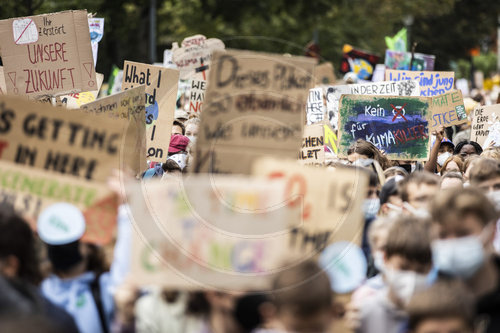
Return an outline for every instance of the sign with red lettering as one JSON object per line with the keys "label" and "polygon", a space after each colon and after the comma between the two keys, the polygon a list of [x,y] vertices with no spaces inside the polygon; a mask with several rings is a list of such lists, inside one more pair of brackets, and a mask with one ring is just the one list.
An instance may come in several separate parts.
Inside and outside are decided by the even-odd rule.
{"label": "sign with red lettering", "polygon": [[430,122],[432,114],[431,99],[427,97],[356,95],[341,95],[339,114],[340,121],[339,136],[339,148],[340,154],[345,156],[350,146],[354,144],[358,138],[372,143],[379,149],[385,152],[388,158],[398,160],[427,160],[429,149]]}
{"label": "sign with red lettering", "polygon": [[192,79],[191,82],[191,86],[189,94],[190,94],[189,103],[189,112],[197,114],[201,113],[206,89],[206,84],[207,84],[205,80],[196,80]]}
{"label": "sign with red lettering", "polygon": [[0,95],[0,159],[35,168],[72,176],[82,180],[101,182],[106,182],[113,169],[125,170],[134,167],[142,158],[140,149],[135,149],[138,143],[145,139],[138,134],[137,126],[129,126],[128,120],[110,118],[106,115],[95,115],[78,110],[70,111],[18,97],[6,95]]}
{"label": "sign with red lettering", "polygon": [[77,11],[67,11],[21,18],[13,18],[0,21],[0,49],[4,70],[7,93],[17,95],[26,95],[30,98],[37,98],[48,95],[52,96],[83,91],[92,91],[97,89],[96,74],[94,68],[86,10]]}

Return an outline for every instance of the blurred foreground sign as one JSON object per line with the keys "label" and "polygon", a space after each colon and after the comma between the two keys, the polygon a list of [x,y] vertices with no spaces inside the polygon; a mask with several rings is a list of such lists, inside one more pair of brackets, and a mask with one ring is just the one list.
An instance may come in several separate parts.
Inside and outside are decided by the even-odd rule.
{"label": "blurred foreground sign", "polygon": [[96,90],[97,85],[86,10],[76,10],[19,18],[13,18],[0,21],[0,49],[4,70],[8,94],[23,95],[35,98],[47,95],[57,95],[75,92]]}
{"label": "blurred foreground sign", "polygon": [[314,59],[301,57],[290,57],[261,53],[231,50],[226,52],[214,52],[212,60],[212,66],[204,102],[193,168],[195,172],[230,173],[250,174],[252,162],[258,157],[266,155],[295,158],[300,147],[303,125],[305,121],[304,112],[307,96],[313,82]]}
{"label": "blurred foreground sign", "polygon": [[172,178],[162,182],[147,182],[140,184],[131,184],[128,188],[130,206],[133,220],[138,232],[134,241],[131,278],[142,284],[155,284],[171,288],[202,288],[232,290],[240,290],[265,289],[269,288],[270,276],[280,268],[288,253],[288,229],[300,225],[301,207],[288,205],[284,200],[286,188],[283,181],[270,182],[266,179],[247,178],[231,176],[193,176],[183,180]]}

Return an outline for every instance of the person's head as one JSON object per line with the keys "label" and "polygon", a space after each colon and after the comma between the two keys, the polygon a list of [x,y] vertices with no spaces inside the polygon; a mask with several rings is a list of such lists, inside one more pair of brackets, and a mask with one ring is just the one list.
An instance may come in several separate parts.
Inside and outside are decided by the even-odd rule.
{"label": "person's head", "polygon": [[439,150],[438,151],[438,155],[447,152],[453,154],[455,146],[449,139],[443,138],[440,144]]}
{"label": "person's head", "polygon": [[174,120],[172,128],[172,130],[171,134],[174,135],[178,134],[179,135],[185,135],[185,127],[183,123],[177,120]]}
{"label": "person's head", "polygon": [[408,172],[403,168],[398,166],[392,166],[394,167],[390,167],[384,170],[384,175],[387,181],[392,178],[397,177],[397,176],[404,177],[408,176]]}
{"label": "person's head", "polygon": [[17,215],[12,207],[3,203],[0,207],[0,274],[5,277],[11,279],[20,279],[36,285],[41,281],[41,273],[39,269],[39,264],[37,255],[34,235],[29,225],[24,219]]}
{"label": "person's head", "polygon": [[368,230],[368,240],[372,256],[374,259],[374,265],[379,271],[383,271],[384,263],[385,249],[389,233],[390,230],[395,221],[393,218],[383,217],[379,217],[371,223]]}
{"label": "person's head", "polygon": [[184,124],[188,119],[189,117],[189,115],[187,111],[181,109],[177,109],[174,113],[174,120],[179,122],[180,123]]}
{"label": "person's head", "polygon": [[478,155],[471,155],[464,159],[463,169],[464,173],[463,172],[465,182],[469,182],[469,179],[470,171],[475,163],[480,159],[480,156]]}
{"label": "person's head", "polygon": [[384,170],[390,167],[391,165],[390,161],[371,143],[361,139],[357,139],[351,146],[348,150],[348,160],[352,163],[361,158],[364,159],[373,159],[377,161]]}
{"label": "person's head", "polygon": [[430,211],[434,226],[433,256],[436,267],[442,272],[450,275],[467,278],[473,275],[481,266],[485,259],[485,254],[493,250],[492,244],[494,236],[494,223],[497,219],[498,215],[492,202],[479,190],[473,187],[468,187],[457,191],[453,189],[439,192],[431,204]]}
{"label": "person's head", "polygon": [[488,148],[483,151],[480,156],[480,157],[484,158],[488,158],[493,159],[497,161],[500,161],[500,147],[491,147],[493,148]]}
{"label": "person's head", "polygon": [[430,236],[428,231],[429,225],[427,221],[411,216],[402,216],[397,218],[389,231],[385,248],[383,276],[389,287],[390,293],[390,297],[397,306],[402,307],[407,304],[414,292],[421,290],[427,285],[427,274],[430,272],[432,264],[432,257],[430,241]]}
{"label": "person's head", "polygon": [[451,155],[444,163],[440,171],[440,174],[443,175],[448,172],[455,172],[462,173],[463,171],[463,161],[460,157],[456,155]]}
{"label": "person's head", "polygon": [[380,216],[387,216],[392,211],[398,212],[403,205],[403,202],[400,195],[398,185],[396,179],[393,177],[387,181],[382,188],[379,195],[380,203]]}
{"label": "person's head", "polygon": [[437,282],[427,289],[415,294],[412,298],[407,308],[407,312],[409,316],[408,328],[410,333],[474,333],[474,300],[460,281],[444,279]]}
{"label": "person's head", "polygon": [[459,189],[463,187],[463,183],[464,183],[462,174],[458,172],[446,172],[441,178],[440,185],[440,189],[443,190],[452,188],[457,189]]}
{"label": "person's head", "polygon": [[247,332],[251,332],[255,329],[264,324],[266,320],[266,308],[272,307],[271,302],[269,295],[257,293],[258,294],[252,294],[244,295],[238,298],[236,302],[235,309],[235,316],[238,322],[243,329]]}
{"label": "person's head", "polygon": [[377,174],[373,171],[369,170],[369,185],[365,200],[364,200],[362,209],[364,213],[365,219],[371,219],[375,217],[379,211],[380,207],[379,192],[380,194],[380,185]]}
{"label": "person's head", "polygon": [[471,155],[479,155],[481,154],[483,150],[481,146],[476,142],[467,140],[466,140],[459,142],[455,147],[453,155],[458,155],[463,159]]}
{"label": "person's head", "polygon": [[190,140],[193,144],[196,140],[198,133],[199,126],[200,122],[200,118],[191,118],[184,123],[186,130],[185,134]]}
{"label": "person's head", "polygon": [[414,172],[404,179],[399,183],[401,196],[403,202],[408,202],[414,209],[423,209],[427,208],[428,204],[432,199],[439,187],[439,177],[433,174],[423,171],[418,172]]}
{"label": "person's head", "polygon": [[485,158],[481,158],[476,162],[475,162],[469,173],[469,178],[471,186],[474,186],[486,193],[489,192],[500,191],[500,161],[492,159]]}
{"label": "person's head", "polygon": [[185,169],[186,168],[188,155],[183,153],[178,153],[172,155],[168,157],[165,163],[163,163],[162,167],[164,172],[167,173],[182,173]]}
{"label": "person's head", "polygon": [[185,152],[188,145],[189,144],[189,140],[186,136],[178,134],[175,134],[171,136],[170,142],[168,150],[168,155],[170,156],[174,154],[176,154],[180,152]]}
{"label": "person's head", "polygon": [[284,327],[286,331],[297,332],[325,332],[330,327],[332,319],[333,313],[331,286],[328,276],[319,266],[316,262],[310,260],[303,262],[277,274],[273,282],[274,298],[275,302],[277,319]]}

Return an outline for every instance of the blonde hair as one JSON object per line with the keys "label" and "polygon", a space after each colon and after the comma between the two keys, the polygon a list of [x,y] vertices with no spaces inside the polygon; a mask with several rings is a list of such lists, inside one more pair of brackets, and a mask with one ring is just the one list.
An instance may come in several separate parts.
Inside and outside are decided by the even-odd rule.
{"label": "blonde hair", "polygon": [[500,161],[500,147],[493,147],[491,148],[486,149],[481,153],[480,157],[483,157],[493,159],[499,161]]}

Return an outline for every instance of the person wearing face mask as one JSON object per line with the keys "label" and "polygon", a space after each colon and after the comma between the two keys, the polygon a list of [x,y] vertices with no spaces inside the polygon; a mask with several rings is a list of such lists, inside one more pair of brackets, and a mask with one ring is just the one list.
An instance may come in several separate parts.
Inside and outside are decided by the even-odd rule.
{"label": "person wearing face mask", "polygon": [[380,189],[380,185],[378,177],[376,173],[370,170],[369,173],[369,185],[367,193],[365,198],[363,202],[362,208],[364,215],[364,224],[362,244],[362,249],[368,261],[370,258],[370,247],[368,243],[367,234],[370,225],[374,220],[379,212],[380,206],[380,201],[379,197]]}
{"label": "person wearing face mask", "polygon": [[191,144],[195,144],[198,133],[199,123],[200,125],[200,119],[198,118],[191,118],[185,122],[185,130],[186,128],[185,134],[189,139]]}
{"label": "person wearing face mask", "polygon": [[[424,170],[433,173],[440,170],[440,167],[448,157],[452,155],[453,151],[453,144],[451,141],[444,137],[444,126],[439,126],[432,134],[435,136],[429,156],[428,160],[424,166]],[[450,149],[450,145],[452,146]]]}
{"label": "person wearing face mask", "polygon": [[414,172],[404,179],[399,184],[401,197],[403,201],[404,212],[422,217],[428,217],[428,206],[439,189],[439,177],[429,172],[424,171],[422,172]]}
{"label": "person wearing face mask", "polygon": [[494,206],[480,190],[471,186],[460,191],[443,191],[433,202],[430,210],[434,224],[436,239],[432,242],[433,258],[434,264],[438,270],[441,278],[457,278],[462,280],[477,299],[476,310],[486,328],[486,333],[500,332],[500,259],[494,251],[492,243],[495,233],[495,222],[499,216]]}
{"label": "person wearing face mask", "polygon": [[429,234],[427,230],[428,226],[425,222],[414,217],[397,218],[389,232],[385,249],[383,269],[383,280],[387,286],[376,292],[372,297],[364,299],[359,305],[360,326],[355,331],[359,333],[401,333],[405,327],[408,318],[405,309],[413,294],[426,288],[428,284],[428,277],[432,264],[432,258]]}

